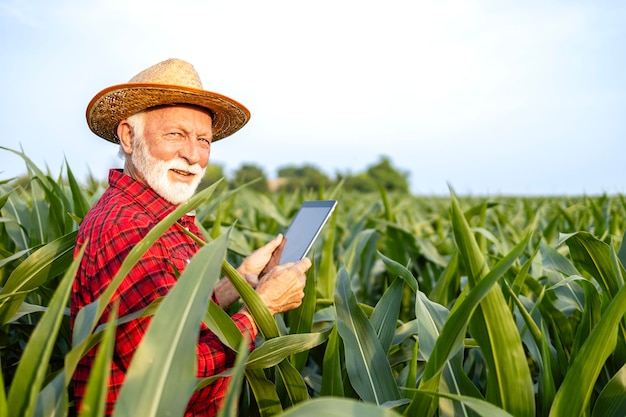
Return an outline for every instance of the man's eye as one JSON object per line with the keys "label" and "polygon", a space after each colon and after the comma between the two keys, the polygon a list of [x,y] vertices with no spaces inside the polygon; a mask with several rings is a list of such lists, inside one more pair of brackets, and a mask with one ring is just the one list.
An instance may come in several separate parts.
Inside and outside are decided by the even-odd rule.
{"label": "man's eye", "polygon": [[202,143],[202,145],[209,146],[211,145],[211,140],[207,138],[203,138],[202,137],[198,138],[198,141]]}

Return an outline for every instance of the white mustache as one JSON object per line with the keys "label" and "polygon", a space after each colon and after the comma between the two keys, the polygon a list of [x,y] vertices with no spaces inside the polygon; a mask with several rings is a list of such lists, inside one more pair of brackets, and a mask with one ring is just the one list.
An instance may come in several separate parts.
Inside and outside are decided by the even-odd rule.
{"label": "white mustache", "polygon": [[181,159],[177,160],[173,160],[166,163],[166,167],[169,171],[169,169],[174,169],[182,171],[186,171],[191,173],[197,175],[202,173],[202,169],[198,163],[191,165]]}

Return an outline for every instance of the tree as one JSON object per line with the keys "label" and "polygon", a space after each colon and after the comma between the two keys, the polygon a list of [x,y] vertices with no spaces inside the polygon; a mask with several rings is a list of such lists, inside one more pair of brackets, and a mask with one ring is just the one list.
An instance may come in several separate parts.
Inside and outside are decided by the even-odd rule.
{"label": "tree", "polygon": [[232,181],[232,186],[237,187],[257,179],[257,181],[249,185],[249,188],[255,191],[265,193],[269,191],[269,187],[267,178],[262,168],[253,164],[243,164],[235,171],[234,178]]}
{"label": "tree", "polygon": [[286,179],[284,186],[287,191],[294,191],[300,189],[317,189],[320,187],[329,187],[332,183],[331,179],[319,169],[312,165],[308,164],[301,167],[291,166],[286,166],[278,169],[277,173],[280,178]]}
{"label": "tree", "polygon": [[351,174],[346,174],[341,177],[345,179],[344,188],[350,191],[354,191],[362,193],[377,192],[378,190],[378,186],[374,180],[365,173],[360,173],[355,175]]}
{"label": "tree", "polygon": [[408,179],[409,173],[405,171],[399,171],[393,167],[389,158],[385,156],[382,156],[378,164],[370,166],[367,170],[367,174],[372,178],[387,191],[409,192],[409,186]]}
{"label": "tree", "polygon": [[358,174],[354,176],[350,175],[345,176],[345,189],[361,192],[377,192],[381,186],[388,191],[408,193],[409,189],[408,179],[409,173],[405,171],[399,171],[393,167],[389,158],[383,155],[377,163],[368,167],[365,172]]}

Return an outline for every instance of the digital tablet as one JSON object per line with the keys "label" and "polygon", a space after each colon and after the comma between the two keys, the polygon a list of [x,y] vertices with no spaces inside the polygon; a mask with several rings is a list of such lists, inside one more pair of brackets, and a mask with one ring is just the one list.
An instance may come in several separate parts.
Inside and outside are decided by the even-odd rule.
{"label": "digital tablet", "polygon": [[337,203],[337,200],[318,200],[316,201],[305,201],[300,208],[284,234],[286,240],[279,263],[296,262],[304,258],[314,243],[317,237],[333,211]]}

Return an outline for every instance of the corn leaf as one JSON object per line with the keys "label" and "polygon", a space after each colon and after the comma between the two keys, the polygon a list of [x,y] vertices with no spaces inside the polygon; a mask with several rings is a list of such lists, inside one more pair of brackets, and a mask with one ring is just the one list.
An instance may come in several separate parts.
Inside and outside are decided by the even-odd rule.
{"label": "corn leaf", "polygon": [[31,245],[36,244],[42,244],[47,240],[48,216],[50,207],[43,197],[43,191],[41,185],[41,181],[40,177],[35,177],[31,179],[30,187],[31,195],[31,214],[29,234]]}
{"label": "corn leaf", "polygon": [[30,212],[24,201],[23,201],[17,197],[15,192],[14,194],[10,195],[7,202],[3,208],[6,217],[3,220],[5,231],[14,243],[18,249],[26,249],[30,247],[30,240],[27,231],[29,229],[30,217]]}
{"label": "corn leaf", "polygon": [[319,345],[328,339],[328,333],[310,333],[306,334],[293,334],[281,336],[267,340],[260,346],[255,349],[250,355],[246,364],[246,369],[262,369],[271,367],[276,365],[289,356],[302,351],[309,350]]}
{"label": "corn leaf", "polygon": [[393,275],[397,276],[403,279],[414,293],[417,293],[419,289],[418,284],[416,279],[410,271],[404,266],[398,262],[386,256],[379,252],[379,255],[383,261],[388,272]]}
{"label": "corn leaf", "polygon": [[222,343],[238,353],[238,346],[240,346],[244,338],[239,329],[228,314],[214,302],[210,300],[208,310],[204,317],[203,321],[211,331],[213,331]]}
{"label": "corn leaf", "polygon": [[337,327],[333,325],[324,354],[322,379],[320,391],[320,396],[332,396],[343,397],[344,395],[342,375],[342,370],[340,354],[341,339],[338,335]]}
{"label": "corn leaf", "polygon": [[268,417],[276,415],[282,412],[283,409],[274,384],[268,380],[263,370],[259,369],[246,369],[244,373],[257,401],[260,417]]}
{"label": "corn leaf", "polygon": [[346,353],[346,366],[351,383],[355,390],[364,401],[372,402],[379,405],[389,401],[400,399],[400,394],[385,352],[382,347],[374,329],[365,314],[359,307],[351,289],[347,271],[343,267],[339,272],[335,297],[335,305],[337,312],[337,327],[344,344]]}
{"label": "corn leaf", "polygon": [[[227,261],[223,261],[222,269],[237,291],[240,295],[242,300],[252,315],[261,334],[268,340],[280,336],[276,322],[265,305],[256,292],[235,269]],[[276,386],[276,392],[285,391],[279,398],[284,398],[287,404],[294,404],[308,398],[308,393],[305,385],[299,372],[295,370],[287,358],[286,358],[278,364]],[[250,370],[249,374],[254,380],[250,382],[254,393],[255,391],[267,392],[269,388],[265,381],[261,378],[259,374],[255,373]],[[268,412],[273,412],[276,406],[271,400],[268,404]]]}
{"label": "corn leaf", "polygon": [[461,403],[478,413],[482,417],[513,417],[513,415],[498,407],[486,401],[473,397],[437,392],[432,392],[422,391],[423,394],[435,397],[447,398]]}
{"label": "corn leaf", "polygon": [[106,403],[110,370],[114,350],[116,322],[117,318],[117,305],[114,305],[103,335],[94,363],[91,369],[80,412],[79,417],[104,417],[106,409]]}
{"label": "corn leaf", "polygon": [[562,241],[565,241],[570,249],[571,255],[573,262],[582,265],[598,282],[606,293],[612,297],[614,297],[622,286],[624,286],[623,273],[617,274],[613,270],[611,258],[607,244],[599,240],[587,232],[578,232],[562,236]]}
{"label": "corn leaf", "polygon": [[182,415],[196,385],[197,360],[196,345],[201,322],[215,284],[220,277],[221,266],[226,253],[228,234],[223,236],[205,246],[196,253],[176,284],[162,301],[134,355],[128,370],[114,410],[115,417],[142,415],[146,417],[161,415]]}
{"label": "corn leaf", "polygon": [[381,234],[373,229],[368,229],[358,233],[345,251],[344,255],[345,267],[350,276],[356,276],[361,280],[359,283],[362,288],[367,288],[367,283],[363,282],[364,277],[371,276],[370,272],[376,259],[377,248],[376,247]]}
{"label": "corn leaf", "polygon": [[[626,286],[622,286],[603,313],[602,317],[583,344],[568,370],[563,381],[556,394],[550,413],[550,417],[582,415],[589,402],[598,376],[606,360],[616,347],[617,341],[618,328],[626,312]],[[610,263],[613,267],[613,274],[621,274],[621,269],[616,265],[620,265],[615,252],[611,247],[611,256]],[[597,245],[588,246],[590,251],[589,256],[581,261],[591,262],[598,257],[596,251],[601,250]]]}
{"label": "corn leaf", "polygon": [[68,181],[70,188],[72,196],[73,206],[73,214],[81,219],[84,218],[89,209],[89,204],[81,188],[75,178],[71,169],[69,165],[66,160],[66,165]]}
{"label": "corn leaf", "polygon": [[[316,285],[315,279],[317,266],[313,265],[307,272],[307,276],[304,291],[304,297],[300,306],[296,309],[287,313],[287,321],[291,334],[302,334],[311,332],[314,315],[317,302]],[[307,350],[294,353],[292,360],[294,367],[300,371],[305,366],[309,353]]]}
{"label": "corn leaf", "polygon": [[325,229],[325,234],[322,247],[319,266],[319,270],[317,274],[318,278],[316,288],[319,294],[322,299],[332,299],[333,297],[335,287],[337,270],[334,260],[334,249],[336,245],[337,214],[333,214],[329,220],[327,227]]}
{"label": "corn leaf", "polygon": [[[470,322],[471,335],[478,341],[487,363],[487,400],[517,416],[530,417],[535,415],[535,402],[533,384],[526,357],[517,328],[499,287],[495,285],[481,301]],[[452,194],[451,214],[454,236],[459,252],[467,270],[471,286],[476,286],[489,272],[486,261],[459,207],[456,197]]]}
{"label": "corn leaf", "polygon": [[401,415],[390,409],[356,401],[352,399],[338,398],[316,398],[294,407],[281,414],[281,417],[346,417],[350,416],[367,417],[398,417]]}
{"label": "corn leaf", "polygon": [[43,314],[34,330],[22,355],[8,394],[9,415],[29,417],[34,414],[37,401],[37,396],[44,382],[46,369],[48,369],[40,364],[48,363],[64,316],[65,308],[68,302],[73,281],[81,258],[84,251],[81,251],[63,277],[51,300],[47,311]]}
{"label": "corn leaf", "polygon": [[543,337],[541,339],[541,378],[538,384],[538,393],[539,395],[538,404],[542,412],[541,415],[548,415],[550,407],[553,404],[556,393],[556,383],[553,374],[553,360],[552,353],[549,348],[547,335],[544,327],[542,325],[541,333]]}
{"label": "corn leaf", "polygon": [[0,297],[0,323],[5,324],[17,313],[28,292],[32,291],[45,283],[50,279],[63,274],[71,263],[75,244],[76,232],[72,232],[49,243],[37,250],[13,270],[6,283],[0,292],[0,296],[10,296],[8,297]]}
{"label": "corn leaf", "polygon": [[[7,402],[5,385],[4,381],[4,377],[3,373],[0,373],[0,415],[4,416],[8,416],[8,406]],[[0,366],[1,364],[1,357],[0,359]]]}
{"label": "corn leaf", "polygon": [[221,409],[220,409],[216,417],[237,417],[238,403],[244,377],[244,368],[248,355],[248,344],[245,338],[242,337],[240,345],[238,347],[238,354],[234,365],[232,369],[232,376],[228,383],[228,387],[226,391],[226,395],[222,403]]}
{"label": "corn leaf", "polygon": [[370,322],[375,330],[384,351],[388,351],[395,334],[396,325],[399,315],[403,293],[404,281],[397,277],[383,294],[376,306],[370,318]]}
{"label": "corn leaf", "polygon": [[624,364],[605,386],[596,400],[592,415],[592,417],[621,417],[626,415],[626,366]]}
{"label": "corn leaf", "polygon": [[223,272],[233,285],[253,317],[258,329],[266,339],[279,336],[278,328],[274,319],[265,305],[256,292],[238,272],[235,268],[226,261],[224,261],[222,267]]}
{"label": "corn leaf", "polygon": [[283,405],[286,407],[290,407],[296,404],[309,399],[308,391],[301,374],[293,366],[289,360],[285,359],[279,363],[276,368],[277,373],[276,378],[276,384],[278,396],[283,400]]}

